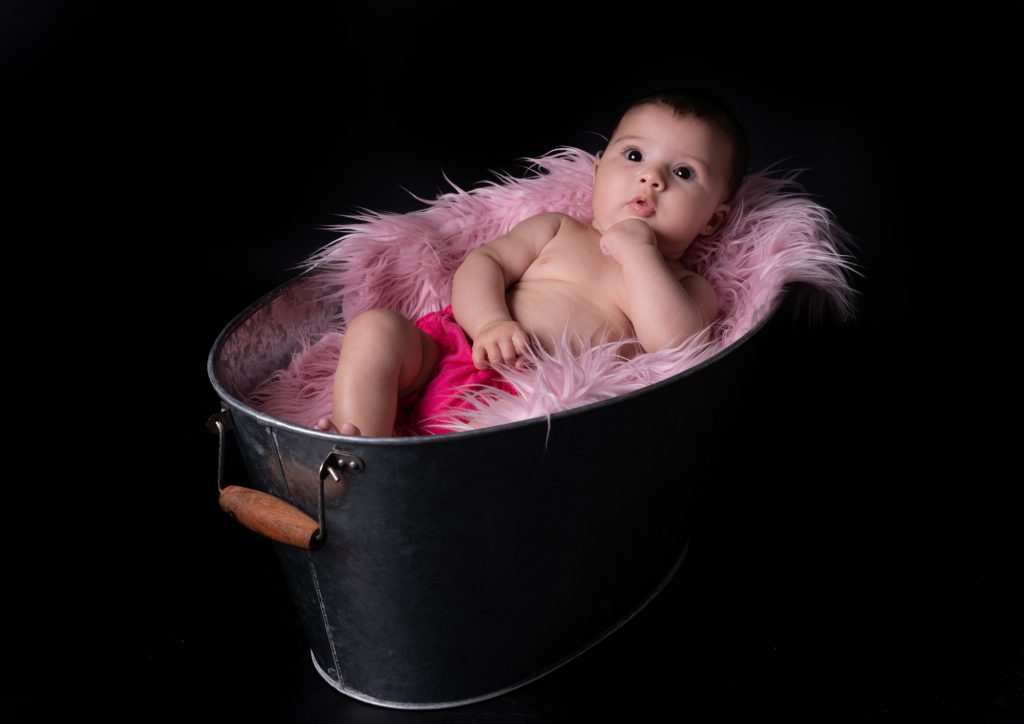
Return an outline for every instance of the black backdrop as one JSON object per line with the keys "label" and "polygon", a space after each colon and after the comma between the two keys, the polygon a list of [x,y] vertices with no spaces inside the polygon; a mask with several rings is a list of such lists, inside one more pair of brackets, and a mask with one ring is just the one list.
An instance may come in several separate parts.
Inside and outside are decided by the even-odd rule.
{"label": "black backdrop", "polygon": [[640,93],[679,83],[712,87],[735,109],[753,140],[752,167],[806,168],[800,180],[860,243],[859,318],[852,326],[793,330],[794,371],[783,372],[803,395],[780,412],[758,455],[729,462],[680,575],[643,615],[578,661],[529,687],[468,709],[419,715],[432,721],[568,721],[603,714],[643,721],[674,714],[714,720],[747,715],[794,721],[888,721],[929,714],[940,720],[1011,720],[1021,715],[1021,582],[1005,479],[970,443],[980,418],[961,410],[963,364],[941,351],[972,302],[949,292],[951,222],[974,183],[987,126],[963,112],[963,79],[991,78],[1003,66],[991,43],[964,62],[964,28],[882,23],[836,11],[831,19],[737,18],[731,9],[670,15],[658,8],[559,11],[516,4],[500,9],[465,4],[273,9],[6,3],[0,25],[7,144],[3,194],[10,286],[30,284],[7,309],[29,400],[11,454],[39,465],[15,490],[9,513],[0,718],[8,722],[87,713],[177,719],[201,712],[289,721],[403,721],[418,715],[367,707],[332,692],[314,672],[271,545],[233,525],[215,506],[215,440],[203,427],[218,403],[205,375],[206,354],[220,329],[255,298],[294,275],[294,266],[334,236],[322,228],[357,208],[408,211],[453,183],[466,187],[561,144],[597,150],[622,104]]}

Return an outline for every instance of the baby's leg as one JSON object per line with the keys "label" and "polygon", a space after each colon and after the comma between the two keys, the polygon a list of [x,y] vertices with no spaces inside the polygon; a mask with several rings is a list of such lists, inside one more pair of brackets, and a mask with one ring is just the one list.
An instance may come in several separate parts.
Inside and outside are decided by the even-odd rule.
{"label": "baby's leg", "polygon": [[401,315],[388,310],[374,309],[359,315],[350,323],[344,337],[333,389],[333,419],[341,434],[360,434],[370,436],[390,436],[393,431],[398,400],[422,388],[428,381],[438,358],[438,350],[435,341]]}

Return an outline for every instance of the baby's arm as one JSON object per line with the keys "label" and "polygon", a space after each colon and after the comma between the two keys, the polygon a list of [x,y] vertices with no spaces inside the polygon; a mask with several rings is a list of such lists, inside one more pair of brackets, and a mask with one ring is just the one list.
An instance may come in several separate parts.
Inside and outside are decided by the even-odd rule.
{"label": "baby's arm", "polygon": [[529,337],[519,324],[513,320],[506,301],[506,290],[520,279],[545,246],[557,233],[565,216],[555,213],[546,213],[531,217],[519,223],[506,234],[480,247],[469,254],[454,276],[452,299],[453,313],[458,323],[473,341],[473,359],[478,368],[483,369],[490,363],[514,364],[527,349]]}
{"label": "baby's arm", "polygon": [[617,260],[622,268],[625,291],[625,311],[644,350],[651,352],[679,343],[698,333],[717,317],[717,300],[713,289],[707,281],[695,275],[679,281],[658,249],[654,231],[641,219],[628,219],[611,227],[601,239],[602,250]]}

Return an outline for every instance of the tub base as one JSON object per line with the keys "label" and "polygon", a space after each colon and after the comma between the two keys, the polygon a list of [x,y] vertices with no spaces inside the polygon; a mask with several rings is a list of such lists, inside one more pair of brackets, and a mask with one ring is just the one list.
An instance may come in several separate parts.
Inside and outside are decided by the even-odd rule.
{"label": "tub base", "polygon": [[502,689],[475,697],[455,701],[429,702],[394,702],[380,699],[340,683],[329,675],[321,666],[311,649],[310,654],[315,669],[328,684],[339,692],[362,702],[390,709],[417,710],[431,710],[451,708],[472,704],[498,697],[534,682],[558,669],[597,645],[631,620],[662,592],[675,576],[686,558],[689,547],[688,538],[684,544],[682,552],[670,571],[654,591],[623,619],[589,643],[558,662],[530,677]]}

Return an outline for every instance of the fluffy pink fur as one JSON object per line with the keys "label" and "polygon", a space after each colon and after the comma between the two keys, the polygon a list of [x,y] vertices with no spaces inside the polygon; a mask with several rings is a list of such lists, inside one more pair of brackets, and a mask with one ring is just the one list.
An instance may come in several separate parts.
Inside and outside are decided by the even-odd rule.
{"label": "fluffy pink fur", "polygon": [[[718,293],[721,316],[713,326],[713,341],[702,346],[690,343],[625,360],[616,355],[617,343],[598,345],[574,356],[566,339],[554,353],[535,352],[531,369],[502,371],[520,393],[519,397],[489,390],[465,390],[474,407],[459,419],[435,420],[431,432],[472,429],[543,416],[621,395],[684,371],[719,352],[753,327],[775,304],[784,285],[797,281],[815,285],[843,318],[853,315],[853,294],[843,271],[855,271],[844,249],[847,238],[826,209],[806,197],[790,173],[778,177],[762,171],[745,177],[726,225],[713,237],[699,238],[687,253],[687,266],[707,278]],[[273,416],[307,426],[331,412],[332,383],[345,322],[366,309],[386,307],[413,319],[450,303],[452,275],[470,250],[501,235],[523,219],[541,212],[560,211],[590,224],[593,156],[576,148],[560,148],[532,162],[532,173],[523,179],[504,175],[468,192],[459,188],[426,203],[426,209],[404,214],[363,213],[353,218],[356,223],[332,227],[343,235],[311,257],[305,266],[316,271],[325,303],[340,298],[342,310],[319,339],[304,338],[287,369],[278,371],[248,397],[247,403]]]}

